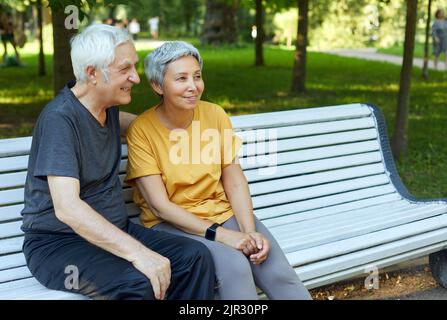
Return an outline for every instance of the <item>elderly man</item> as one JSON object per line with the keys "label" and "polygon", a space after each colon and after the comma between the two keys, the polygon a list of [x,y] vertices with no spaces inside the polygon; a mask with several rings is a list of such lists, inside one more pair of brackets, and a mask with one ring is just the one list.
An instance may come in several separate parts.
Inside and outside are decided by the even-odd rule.
{"label": "elderly man", "polygon": [[116,106],[130,103],[132,86],[140,82],[135,66],[139,60],[130,36],[126,31],[108,25],[93,25],[72,39],[71,58],[77,83],[68,85],[43,110],[35,126],[34,131],[25,190],[25,206],[22,212],[25,237],[23,248],[29,269],[38,281],[48,288],[79,293],[97,299],[207,299],[213,298],[214,270],[211,256],[207,248],[197,241],[147,229],[128,220],[120,181],[118,176],[121,153],[120,133],[124,134],[134,115],[118,111]]}

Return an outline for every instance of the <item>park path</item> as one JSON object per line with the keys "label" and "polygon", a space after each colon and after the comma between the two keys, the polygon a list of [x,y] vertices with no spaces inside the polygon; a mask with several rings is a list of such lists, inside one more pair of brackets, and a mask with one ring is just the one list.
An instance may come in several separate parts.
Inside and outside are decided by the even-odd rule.
{"label": "park path", "polygon": [[[376,48],[361,48],[357,49],[337,49],[323,50],[322,52],[336,55],[346,57],[351,57],[360,59],[377,61],[386,62],[398,65],[402,65],[403,57],[388,54],[378,53]],[[413,66],[421,68],[423,67],[423,58],[414,58],[413,62]],[[429,69],[435,70],[434,65],[431,59],[429,62]],[[444,66],[443,62],[440,61],[438,68],[441,71]]]}

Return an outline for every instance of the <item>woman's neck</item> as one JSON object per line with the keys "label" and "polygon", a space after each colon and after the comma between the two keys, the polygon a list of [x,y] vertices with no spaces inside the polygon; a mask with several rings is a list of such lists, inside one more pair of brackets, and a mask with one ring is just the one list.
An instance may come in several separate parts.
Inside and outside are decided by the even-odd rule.
{"label": "woman's neck", "polygon": [[162,102],[157,109],[158,111],[158,115],[163,124],[168,128],[172,130],[175,129],[184,129],[188,128],[192,121],[194,116],[194,110],[180,110],[171,108]]}

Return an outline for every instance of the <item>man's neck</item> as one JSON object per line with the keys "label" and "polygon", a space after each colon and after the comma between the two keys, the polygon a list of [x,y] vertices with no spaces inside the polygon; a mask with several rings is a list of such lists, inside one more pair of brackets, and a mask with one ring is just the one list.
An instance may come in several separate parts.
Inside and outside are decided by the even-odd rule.
{"label": "man's neck", "polygon": [[90,88],[88,84],[78,83],[78,82],[70,89],[81,103],[97,120],[101,125],[105,125],[106,117],[106,111],[108,107],[102,104],[96,93],[92,92],[92,88]]}

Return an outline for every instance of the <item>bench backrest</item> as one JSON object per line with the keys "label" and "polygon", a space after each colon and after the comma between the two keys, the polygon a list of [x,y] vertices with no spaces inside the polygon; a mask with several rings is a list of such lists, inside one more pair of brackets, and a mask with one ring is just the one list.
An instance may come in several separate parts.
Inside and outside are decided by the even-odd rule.
{"label": "bench backrest", "polygon": [[[355,208],[389,201],[401,197],[390,180],[390,174],[384,162],[377,121],[371,106],[359,104],[235,116],[231,119],[236,132],[245,142],[240,151],[241,164],[248,180],[256,216],[268,227],[283,225],[328,214],[327,206],[332,214],[350,207]],[[23,237],[20,212],[23,207],[24,188],[31,137],[0,140],[0,283],[30,276],[21,249]],[[130,217],[136,217],[140,211],[132,202],[132,189],[124,184],[123,190]],[[285,242],[280,244],[285,252],[292,252],[307,245],[305,241],[298,244]],[[120,176],[124,178],[127,161],[127,146],[123,144]]]}

